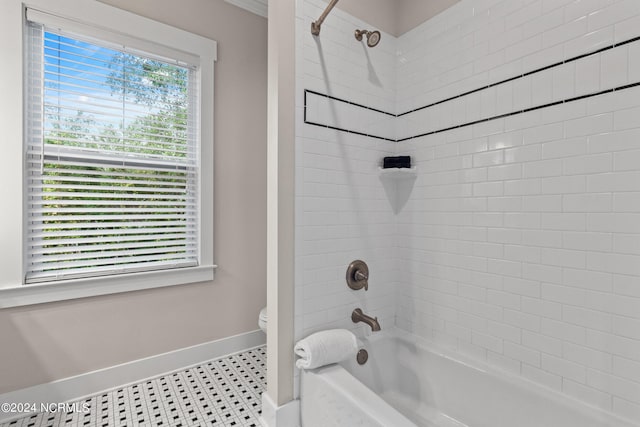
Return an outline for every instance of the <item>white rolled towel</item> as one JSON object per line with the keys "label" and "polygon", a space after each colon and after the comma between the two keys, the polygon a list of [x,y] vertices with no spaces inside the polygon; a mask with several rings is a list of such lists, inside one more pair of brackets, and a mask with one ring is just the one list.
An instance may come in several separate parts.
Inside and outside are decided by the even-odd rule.
{"label": "white rolled towel", "polygon": [[351,332],[344,329],[335,329],[317,332],[297,342],[294,348],[294,353],[301,357],[296,362],[296,366],[300,369],[312,369],[333,363],[339,362],[349,357],[355,356],[358,350],[356,336]]}

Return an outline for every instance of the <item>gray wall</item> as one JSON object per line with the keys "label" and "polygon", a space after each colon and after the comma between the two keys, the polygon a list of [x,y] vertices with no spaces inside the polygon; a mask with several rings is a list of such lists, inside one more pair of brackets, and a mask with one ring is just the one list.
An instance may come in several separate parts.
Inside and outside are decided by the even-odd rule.
{"label": "gray wall", "polygon": [[346,0],[338,3],[337,7],[358,18],[374,26],[379,30],[384,31],[397,37],[412,29],[461,0]]}

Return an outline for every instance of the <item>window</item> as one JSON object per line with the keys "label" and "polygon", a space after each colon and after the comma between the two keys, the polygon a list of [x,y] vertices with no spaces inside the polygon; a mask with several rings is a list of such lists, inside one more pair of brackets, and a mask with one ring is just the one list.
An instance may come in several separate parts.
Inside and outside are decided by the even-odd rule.
{"label": "window", "polygon": [[29,93],[27,139],[27,283],[137,271],[193,266],[198,264],[197,206],[199,153],[197,135],[197,97],[195,67],[112,46],[102,41],[94,41],[29,21],[28,88]]}
{"label": "window", "polygon": [[[20,162],[23,178],[22,260],[20,285],[0,282],[0,297],[21,285],[47,284],[48,301],[213,279],[213,146],[213,66],[216,42],[95,2],[60,0],[55,11],[47,0],[34,0],[26,10],[18,0],[9,0],[16,11],[20,10],[24,18],[23,69],[23,157]],[[35,292],[43,286],[20,286]],[[41,302],[39,298],[28,298],[22,303]],[[15,295],[36,295],[30,291],[20,291]],[[8,275],[15,277],[15,266]],[[39,11],[39,3],[47,12]]]}

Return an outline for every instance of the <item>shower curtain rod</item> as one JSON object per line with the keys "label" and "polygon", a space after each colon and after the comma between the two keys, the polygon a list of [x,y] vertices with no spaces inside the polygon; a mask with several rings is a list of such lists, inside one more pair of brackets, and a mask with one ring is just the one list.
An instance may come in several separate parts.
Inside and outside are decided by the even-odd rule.
{"label": "shower curtain rod", "polygon": [[323,22],[326,18],[327,16],[339,0],[331,0],[331,2],[330,3],[322,14],[317,21],[311,23],[311,32],[314,36],[318,36],[320,34],[321,26]]}

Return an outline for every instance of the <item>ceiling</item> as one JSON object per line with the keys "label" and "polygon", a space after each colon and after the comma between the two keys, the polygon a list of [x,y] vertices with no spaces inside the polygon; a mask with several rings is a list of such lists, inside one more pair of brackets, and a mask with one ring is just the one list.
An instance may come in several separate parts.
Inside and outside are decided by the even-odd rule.
{"label": "ceiling", "polygon": [[[410,30],[461,0],[342,0],[338,2],[337,7],[387,33],[397,37]],[[267,17],[268,0],[224,0],[230,3],[261,16]]]}

